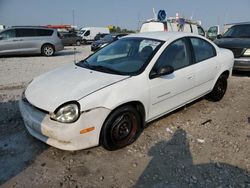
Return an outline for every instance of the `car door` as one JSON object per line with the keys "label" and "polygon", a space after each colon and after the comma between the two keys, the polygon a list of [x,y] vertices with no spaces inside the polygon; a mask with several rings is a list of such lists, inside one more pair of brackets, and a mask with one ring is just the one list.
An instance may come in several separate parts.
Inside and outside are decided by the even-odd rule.
{"label": "car door", "polygon": [[70,39],[71,41],[70,36],[71,35],[67,33],[63,35],[63,44],[66,45],[70,45],[71,43]]}
{"label": "car door", "polygon": [[194,96],[192,89],[195,83],[195,77],[193,69],[190,67],[191,61],[190,44],[189,46],[187,38],[182,38],[173,42],[169,45],[166,48],[160,56],[154,66],[150,74],[155,71],[155,72],[162,67],[167,66],[171,66],[174,68],[174,72],[171,74],[152,79],[149,79],[150,100],[149,117],[149,121],[156,118],[183,105],[187,102],[191,100]]}
{"label": "car door", "polygon": [[209,42],[203,39],[196,37],[190,37],[189,39],[192,46],[194,56],[192,68],[195,73],[196,77],[195,82],[195,92],[199,95],[197,96],[202,95],[206,93],[212,89],[215,80],[219,70],[220,70],[220,64],[219,64],[217,59],[216,50],[213,45]]}
{"label": "car door", "polygon": [[15,29],[10,29],[6,30],[0,33],[0,55],[8,55],[15,54],[18,49],[18,47],[17,42]]}
{"label": "car door", "polygon": [[91,39],[91,34],[90,30],[88,30],[84,33],[84,37],[87,41]]}
{"label": "car door", "polygon": [[39,42],[39,37],[38,39],[36,29],[24,28],[17,28],[16,31],[16,36],[17,44],[19,45],[19,49],[20,53],[35,52],[37,49],[37,42]]}

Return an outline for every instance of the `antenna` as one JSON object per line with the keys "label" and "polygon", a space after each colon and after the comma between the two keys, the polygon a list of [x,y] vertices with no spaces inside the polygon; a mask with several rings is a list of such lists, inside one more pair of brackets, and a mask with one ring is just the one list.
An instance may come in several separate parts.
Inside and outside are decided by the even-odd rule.
{"label": "antenna", "polygon": [[[75,20],[75,14],[74,16],[75,13],[73,8],[72,12],[72,16],[73,26],[74,28]],[[74,44],[74,64],[76,64],[76,44]]]}

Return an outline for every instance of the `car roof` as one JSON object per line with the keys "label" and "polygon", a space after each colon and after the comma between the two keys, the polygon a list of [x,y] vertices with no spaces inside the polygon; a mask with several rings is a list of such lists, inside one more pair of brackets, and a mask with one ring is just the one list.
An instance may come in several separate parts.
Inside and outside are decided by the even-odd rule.
{"label": "car roof", "polygon": [[42,29],[53,30],[57,30],[53,28],[50,28],[42,26],[13,26],[7,29]]}
{"label": "car roof", "polygon": [[126,36],[123,38],[132,37],[147,38],[159,40],[166,41],[172,38],[178,38],[188,36],[193,36],[202,38],[200,36],[195,34],[183,32],[166,32],[160,31],[162,32],[146,32],[134,34],[128,35],[130,36]]}

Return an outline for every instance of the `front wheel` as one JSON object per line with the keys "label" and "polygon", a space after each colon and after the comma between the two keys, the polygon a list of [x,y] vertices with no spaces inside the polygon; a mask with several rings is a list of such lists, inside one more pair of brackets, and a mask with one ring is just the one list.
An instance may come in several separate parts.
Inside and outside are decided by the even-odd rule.
{"label": "front wheel", "polygon": [[43,45],[41,50],[42,54],[42,55],[47,56],[52,56],[53,55],[55,51],[53,46],[49,44],[44,44],[46,45]]}
{"label": "front wheel", "polygon": [[209,99],[210,99],[215,102],[220,101],[222,99],[226,92],[227,88],[227,76],[223,75],[221,75],[218,79],[213,89],[209,95],[208,94]]}
{"label": "front wheel", "polygon": [[124,147],[133,143],[138,137],[142,131],[142,121],[141,117],[139,113],[134,107],[130,106],[122,106],[124,107],[119,108],[112,113],[105,122],[102,130],[101,137],[101,143],[104,148],[108,150],[116,150]]}

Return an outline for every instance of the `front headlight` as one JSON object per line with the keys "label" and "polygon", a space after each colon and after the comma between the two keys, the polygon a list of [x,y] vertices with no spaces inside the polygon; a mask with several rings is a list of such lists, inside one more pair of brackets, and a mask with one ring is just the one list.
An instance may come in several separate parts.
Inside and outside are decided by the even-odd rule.
{"label": "front headlight", "polygon": [[76,104],[67,104],[59,108],[56,112],[56,113],[51,114],[51,119],[55,120],[59,122],[66,123],[72,123],[74,122],[79,118],[80,114],[79,106]]}
{"label": "front headlight", "polygon": [[250,56],[250,49],[247,49],[244,53],[243,55],[246,56]]}

